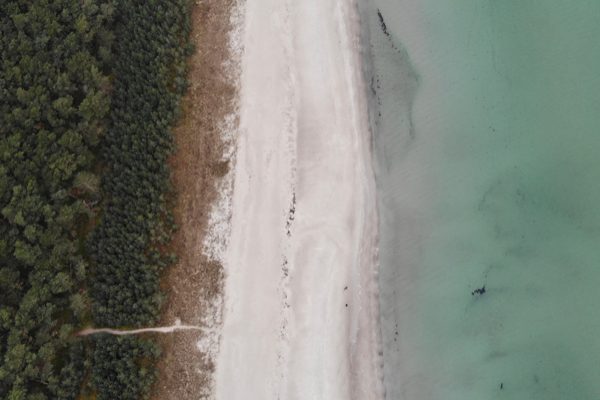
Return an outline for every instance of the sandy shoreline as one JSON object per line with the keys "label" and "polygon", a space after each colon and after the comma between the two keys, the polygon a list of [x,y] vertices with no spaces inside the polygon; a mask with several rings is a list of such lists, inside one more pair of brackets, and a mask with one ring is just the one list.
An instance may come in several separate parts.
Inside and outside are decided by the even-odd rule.
{"label": "sandy shoreline", "polygon": [[378,302],[377,263],[378,218],[374,176],[371,163],[371,141],[360,55],[358,15],[351,0],[306,0],[301,2],[270,0],[246,0],[244,54],[242,62],[240,122],[232,208],[231,235],[226,256],[225,317],[216,372],[216,399],[378,399],[383,397],[381,345]]}

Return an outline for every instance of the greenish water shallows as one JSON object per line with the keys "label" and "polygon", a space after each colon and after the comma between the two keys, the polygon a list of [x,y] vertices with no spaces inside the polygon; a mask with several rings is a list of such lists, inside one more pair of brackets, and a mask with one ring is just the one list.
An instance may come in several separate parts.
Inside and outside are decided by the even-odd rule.
{"label": "greenish water shallows", "polygon": [[[389,399],[600,399],[600,2],[596,0],[381,0],[365,1],[361,4],[364,41],[367,45],[367,77],[372,79],[372,122],[381,219],[380,280],[385,382]],[[379,9],[389,36],[384,33],[375,10]]]}

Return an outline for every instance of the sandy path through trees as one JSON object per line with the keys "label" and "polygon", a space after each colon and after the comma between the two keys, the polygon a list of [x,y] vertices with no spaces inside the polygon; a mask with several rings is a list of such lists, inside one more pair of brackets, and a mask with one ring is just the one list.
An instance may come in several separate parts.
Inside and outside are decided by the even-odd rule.
{"label": "sandy path through trees", "polygon": [[93,334],[105,332],[114,335],[121,335],[136,334],[150,332],[167,333],[171,333],[177,330],[197,330],[201,331],[205,333],[212,333],[216,331],[212,329],[195,326],[184,325],[176,324],[176,325],[164,327],[144,328],[139,329],[127,330],[112,329],[108,328],[86,329],[82,331],[77,333],[77,336],[88,336]]}

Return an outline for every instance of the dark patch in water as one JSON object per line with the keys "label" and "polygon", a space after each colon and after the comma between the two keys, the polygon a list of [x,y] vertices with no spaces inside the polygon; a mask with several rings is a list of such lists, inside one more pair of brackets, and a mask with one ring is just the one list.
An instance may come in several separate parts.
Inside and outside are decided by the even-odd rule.
{"label": "dark patch in water", "polygon": [[[395,39],[391,31],[388,31],[387,26],[381,11],[377,8],[377,15],[380,28],[388,40],[393,51],[397,53],[397,57],[392,56],[397,65],[400,76],[390,79],[377,75],[371,77],[370,87],[372,95],[377,98],[377,103],[380,107],[376,108],[373,123],[376,127],[382,122],[382,118],[390,124],[390,116],[385,114],[381,109],[382,102],[380,96],[380,92],[385,92],[387,88],[392,89],[387,91],[389,93],[393,91],[392,97],[398,102],[402,110],[400,114],[404,116],[398,123],[406,129],[409,140],[414,140],[416,136],[412,115],[412,106],[419,84],[419,78],[418,74],[410,62],[410,58],[400,42]],[[371,46],[375,51],[375,46],[371,42]],[[391,56],[388,52],[385,57]],[[385,80],[385,82],[380,81],[380,78]],[[382,53],[387,53],[384,49]]]}
{"label": "dark patch in water", "polygon": [[387,32],[387,28],[382,15],[378,8],[377,12],[379,17],[381,27],[383,31],[386,36],[389,36],[389,33]]}
{"label": "dark patch in water", "polygon": [[485,293],[486,292],[485,285],[481,288],[477,289],[471,293],[472,295],[479,294],[481,295]]}

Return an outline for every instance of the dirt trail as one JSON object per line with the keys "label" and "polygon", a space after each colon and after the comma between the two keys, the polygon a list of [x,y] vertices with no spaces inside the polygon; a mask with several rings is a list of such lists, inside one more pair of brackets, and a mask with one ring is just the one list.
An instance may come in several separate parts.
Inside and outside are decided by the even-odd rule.
{"label": "dirt trail", "polygon": [[177,330],[197,330],[201,331],[205,333],[212,333],[215,331],[212,329],[195,326],[182,325],[176,324],[176,325],[165,327],[145,328],[130,330],[124,330],[105,328],[91,329],[86,329],[78,333],[77,336],[87,336],[92,334],[104,332],[109,333],[115,335],[123,335],[143,333],[148,332],[171,333]]}

